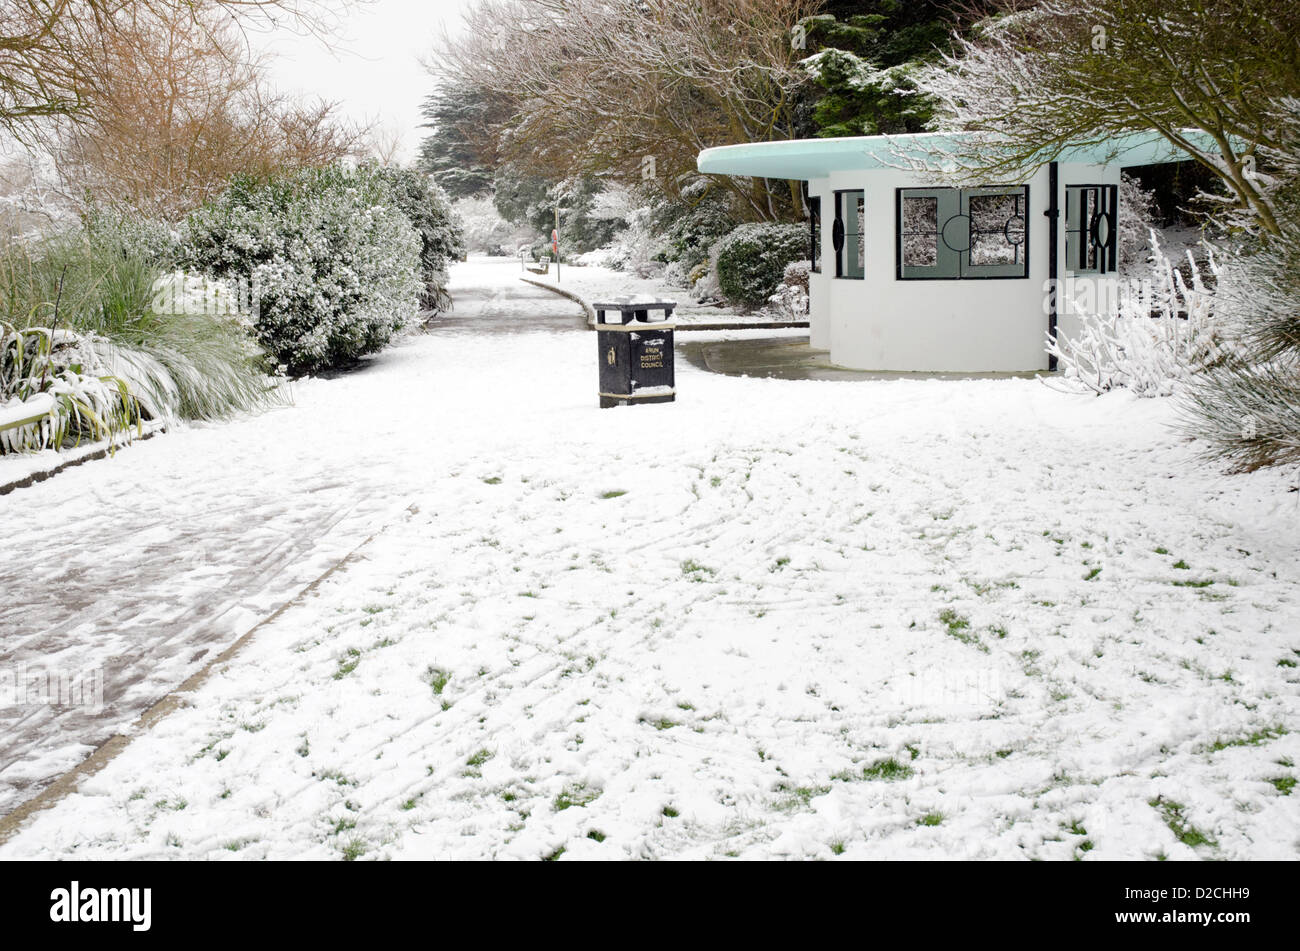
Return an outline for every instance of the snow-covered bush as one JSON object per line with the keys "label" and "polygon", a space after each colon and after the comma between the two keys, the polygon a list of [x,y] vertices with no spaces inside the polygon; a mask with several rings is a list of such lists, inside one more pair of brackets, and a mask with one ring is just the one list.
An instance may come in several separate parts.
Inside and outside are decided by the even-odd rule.
{"label": "snow-covered bush", "polygon": [[[1214,295],[1192,253],[1188,253],[1191,281],[1161,251],[1157,234],[1151,232],[1152,264],[1147,280],[1120,282],[1114,307],[1090,307],[1079,312],[1079,331],[1048,342],[1047,351],[1056,357],[1062,378],[1051,382],[1071,391],[1101,393],[1122,387],[1141,397],[1171,396],[1192,377],[1223,360],[1225,342],[1223,326],[1214,314]],[[1211,254],[1208,264],[1217,277],[1218,269]]]}
{"label": "snow-covered bush", "polygon": [[699,302],[704,303],[720,302],[724,296],[718,279],[718,261],[721,248],[721,242],[717,242],[709,251],[707,260],[698,266],[691,272],[694,279],[691,284],[694,298]]}
{"label": "snow-covered bush", "polygon": [[786,267],[782,282],[775,293],[769,299],[769,309],[785,320],[797,321],[806,319],[809,313],[809,277],[811,270],[811,262],[807,260],[793,262]]}
{"label": "snow-covered bush", "polygon": [[162,268],[172,268],[181,257],[181,235],[179,229],[168,222],[131,213],[118,209],[92,207],[83,214],[83,228],[90,243],[98,247],[113,248],[125,256],[132,257]]}
{"label": "snow-covered bush", "polygon": [[296,375],[344,365],[383,348],[397,331],[416,317],[423,284],[420,277],[422,240],[398,205],[382,173],[371,167],[332,167],[302,170],[267,180],[237,178],[223,195],[193,213],[187,222],[184,263],[226,282],[247,281],[253,292],[256,338],[270,359]]}
{"label": "snow-covered bush", "polygon": [[665,261],[682,263],[688,277],[698,268],[709,263],[711,249],[719,239],[731,232],[739,222],[734,211],[734,200],[726,191],[707,178],[699,178],[689,182],[683,187],[677,200],[661,202],[653,206],[652,229],[662,236],[659,256]]}
{"label": "snow-covered bush", "polygon": [[670,286],[682,288],[690,288],[692,283],[690,279],[689,269],[684,262],[675,261],[670,263],[665,267],[662,277],[663,281]]}
{"label": "snow-covered bush", "polygon": [[783,279],[787,264],[805,258],[809,249],[807,231],[802,225],[792,224],[753,223],[742,225],[720,240],[715,247],[717,280],[720,291],[729,300],[747,307],[760,307],[772,296]]}
{"label": "snow-covered bush", "polygon": [[420,262],[422,287],[419,304],[423,309],[438,312],[448,309],[451,305],[451,297],[447,289],[449,264],[464,254],[464,230],[445,192],[428,176],[409,169],[383,166],[377,173],[390,187],[400,210],[405,214],[421,240]]}
{"label": "snow-covered bush", "polygon": [[[1229,357],[1193,381],[1182,404],[1188,433],[1203,441],[1207,458],[1228,463],[1233,471],[1248,471],[1268,466],[1300,465],[1300,176],[1295,183],[1274,193],[1282,233],[1264,242],[1248,241],[1226,253],[1221,280],[1216,292],[1222,317],[1230,329]],[[1292,158],[1300,174],[1300,152]]]}
{"label": "snow-covered bush", "polygon": [[512,225],[503,218],[496,208],[491,197],[485,196],[464,197],[452,203],[452,210],[462,223],[464,245],[468,251],[486,253],[490,255],[509,253],[501,250],[516,247],[531,235],[531,229],[526,226]]}
{"label": "snow-covered bush", "polygon": [[617,185],[612,185],[594,196],[588,215],[594,220],[610,222],[621,226],[610,245],[600,250],[606,251],[606,266],[614,267],[643,278],[658,276],[663,272],[665,265],[661,258],[663,241],[654,224],[654,212],[649,199],[630,189]]}
{"label": "snow-covered bush", "polygon": [[582,253],[573,260],[575,264],[585,267],[598,267],[616,270],[624,270],[628,260],[626,247],[610,246]]}
{"label": "snow-covered bush", "polygon": [[0,321],[0,454],[61,448],[70,441],[97,441],[128,433],[142,422],[141,408],[122,379],[95,372],[95,357],[86,339],[70,331],[37,327],[20,328]]}
{"label": "snow-covered bush", "polygon": [[1151,232],[1157,225],[1157,206],[1154,193],[1143,188],[1139,181],[1126,173],[1122,173],[1118,194],[1119,203],[1116,241],[1117,245],[1118,269],[1121,274],[1131,274],[1141,269],[1147,262],[1152,249],[1149,239]]}

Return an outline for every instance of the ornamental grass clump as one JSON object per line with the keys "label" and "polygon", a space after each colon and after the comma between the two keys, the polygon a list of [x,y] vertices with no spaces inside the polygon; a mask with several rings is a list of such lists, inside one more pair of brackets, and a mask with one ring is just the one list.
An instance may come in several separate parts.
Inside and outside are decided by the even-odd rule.
{"label": "ornamental grass clump", "polygon": [[125,381],[110,375],[99,375],[87,369],[93,358],[84,339],[71,332],[39,328],[19,328],[0,320],[0,455],[61,447],[86,441],[112,440],[142,429],[142,406],[132,396]]}
{"label": "ornamental grass clump", "polygon": [[[0,315],[5,341],[4,364],[0,374],[0,419],[14,420],[24,413],[18,406],[36,397],[56,399],[48,421],[23,426],[5,440],[4,452],[61,447],[68,443],[114,437],[150,421],[216,419],[266,406],[282,398],[274,382],[264,373],[262,355],[246,329],[247,314],[208,306],[207,297],[219,296],[204,278],[201,300],[168,292],[166,244],[157,228],[117,227],[107,218],[97,217],[76,228],[0,247]],[[138,238],[148,232],[147,244]]]}

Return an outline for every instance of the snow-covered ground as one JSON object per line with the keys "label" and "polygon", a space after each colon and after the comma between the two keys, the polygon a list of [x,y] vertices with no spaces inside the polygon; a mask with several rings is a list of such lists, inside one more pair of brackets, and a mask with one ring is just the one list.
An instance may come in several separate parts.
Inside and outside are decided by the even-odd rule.
{"label": "snow-covered ground", "polygon": [[[732,308],[700,303],[694,299],[690,290],[673,286],[658,278],[641,278],[629,273],[595,265],[580,266],[563,264],[559,271],[558,286],[581,297],[588,303],[616,301],[621,298],[640,300],[670,300],[679,304],[672,318],[679,326],[725,324],[781,323],[790,319],[768,310],[740,312]],[[539,275],[520,269],[520,275],[541,283],[556,284],[556,267],[552,264],[547,274]]]}
{"label": "snow-covered ground", "polygon": [[[1193,463],[1194,448],[1172,432],[1169,401],[1066,396],[1031,380],[798,382],[710,375],[679,360],[677,403],[598,411],[594,341],[560,300],[524,297],[514,261],[457,267],[458,313],[431,334],[403,342],[357,374],[301,386],[295,407],[237,423],[170,434],[1,499],[9,566],[41,558],[51,536],[71,552],[79,520],[90,520],[77,564],[5,600],[54,619],[79,569],[143,578],[128,602],[109,592],[105,618],[73,628],[57,644],[90,658],[129,649],[138,633],[169,629],[156,615],[232,602],[254,613],[341,550],[357,555],[272,622],[180,709],[0,847],[0,858],[600,858],[667,857],[1296,858],[1299,854],[1300,539],[1294,471],[1226,478]],[[202,557],[167,570],[161,552],[193,544]],[[260,536],[277,530],[301,547],[293,558]],[[282,565],[260,589],[250,559]],[[166,659],[154,687],[190,668]],[[23,613],[1,615],[7,644]]]}

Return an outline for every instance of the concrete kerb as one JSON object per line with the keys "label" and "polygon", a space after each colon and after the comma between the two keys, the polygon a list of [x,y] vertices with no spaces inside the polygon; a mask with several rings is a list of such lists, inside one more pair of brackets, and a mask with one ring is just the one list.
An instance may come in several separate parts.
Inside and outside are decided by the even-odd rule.
{"label": "concrete kerb", "polygon": [[[677,321],[674,328],[678,331],[709,331],[771,329],[801,329],[810,327],[809,321],[761,321],[739,322],[685,322]],[[596,329],[596,314],[591,304],[580,295],[558,285],[527,277],[521,276],[521,280],[559,295],[580,304],[586,313],[589,329]]]}
{"label": "concrete kerb", "polygon": [[121,437],[108,444],[97,447],[88,447],[79,453],[74,450],[66,454],[49,468],[31,472],[21,478],[0,485],[0,496],[5,496],[19,489],[27,488],[47,480],[67,470],[89,462],[103,459],[136,443],[145,441],[168,430],[164,424],[145,431],[144,434],[127,437]]}

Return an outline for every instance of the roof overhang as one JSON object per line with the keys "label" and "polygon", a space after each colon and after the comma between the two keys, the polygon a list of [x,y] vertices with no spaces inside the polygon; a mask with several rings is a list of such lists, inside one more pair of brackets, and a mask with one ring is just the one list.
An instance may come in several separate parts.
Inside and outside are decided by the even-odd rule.
{"label": "roof overhang", "polygon": [[[833,172],[899,169],[937,174],[955,171],[965,164],[956,157],[980,140],[973,133],[923,133],[906,135],[808,139],[744,144],[709,148],[699,154],[696,165],[701,173],[799,180],[823,178]],[[1052,161],[1129,167],[1183,161],[1192,157],[1184,150],[1154,132],[1138,132],[1109,137],[1096,143],[1064,146],[1056,155],[1044,151],[1037,165]],[[1186,140],[1199,149],[1217,150],[1214,138],[1200,130],[1179,130]],[[994,148],[996,140],[987,140]]]}

